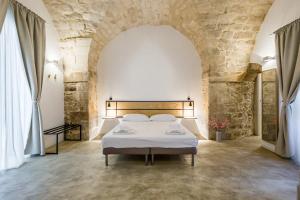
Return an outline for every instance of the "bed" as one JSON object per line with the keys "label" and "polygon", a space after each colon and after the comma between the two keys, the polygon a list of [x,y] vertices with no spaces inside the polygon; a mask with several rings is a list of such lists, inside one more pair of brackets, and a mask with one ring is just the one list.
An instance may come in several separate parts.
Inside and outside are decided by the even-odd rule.
{"label": "bed", "polygon": [[[105,163],[108,167],[108,155],[113,154],[120,154],[141,155],[145,155],[145,165],[148,165],[148,158],[151,157],[151,164],[154,164],[155,155],[165,154],[170,155],[175,155],[190,154],[192,158],[191,165],[194,166],[194,155],[197,154],[197,148],[198,140],[196,136],[188,130],[176,120],[168,121],[123,121],[122,118],[120,124],[115,127],[109,132],[103,136],[102,141],[103,154],[105,155]],[[118,109],[118,104],[124,103],[125,101],[120,102],[116,102],[113,107],[113,102],[109,102],[107,111],[114,109],[115,117],[122,117],[131,113],[141,113],[149,115],[147,116],[158,114],[170,114],[174,115],[178,118],[184,117],[184,113],[192,110],[193,114],[193,101],[177,101],[159,102],[143,102],[142,105],[138,101],[138,107],[134,107],[129,103],[137,104],[137,101],[133,102],[126,101],[127,107],[122,106]],[[173,127],[178,127],[174,129],[180,129],[182,133],[178,133],[176,130],[172,133]],[[118,132],[125,128],[129,130],[126,133]],[[185,107],[187,102],[187,110]],[[121,116],[118,112],[122,113]]]}

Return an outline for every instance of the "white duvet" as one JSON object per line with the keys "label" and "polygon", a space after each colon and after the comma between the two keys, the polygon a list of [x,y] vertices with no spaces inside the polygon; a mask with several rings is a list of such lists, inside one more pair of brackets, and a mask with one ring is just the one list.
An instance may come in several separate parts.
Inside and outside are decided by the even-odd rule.
{"label": "white duvet", "polygon": [[102,138],[102,144],[103,148],[111,147],[118,148],[149,148],[153,147],[172,148],[197,147],[198,141],[195,135],[189,131],[183,126],[177,122],[156,122],[150,121],[148,122],[122,122],[109,132]]}

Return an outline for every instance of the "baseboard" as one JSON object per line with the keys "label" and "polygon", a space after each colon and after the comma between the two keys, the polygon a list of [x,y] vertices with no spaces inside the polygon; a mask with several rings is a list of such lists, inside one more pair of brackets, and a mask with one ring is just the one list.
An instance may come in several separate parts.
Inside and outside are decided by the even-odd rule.
{"label": "baseboard", "polygon": [[264,148],[273,152],[275,152],[275,145],[267,142],[263,140],[262,139],[262,143],[261,143],[263,148]]}

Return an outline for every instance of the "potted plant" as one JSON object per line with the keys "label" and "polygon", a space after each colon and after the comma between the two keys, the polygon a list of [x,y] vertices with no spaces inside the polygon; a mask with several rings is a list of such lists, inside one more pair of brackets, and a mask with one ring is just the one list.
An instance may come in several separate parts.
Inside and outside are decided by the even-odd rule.
{"label": "potted plant", "polygon": [[221,142],[223,133],[222,134],[222,130],[226,128],[228,126],[229,122],[230,121],[226,118],[219,119],[215,118],[213,118],[209,120],[209,126],[214,129],[215,129],[216,133],[216,140],[217,142]]}

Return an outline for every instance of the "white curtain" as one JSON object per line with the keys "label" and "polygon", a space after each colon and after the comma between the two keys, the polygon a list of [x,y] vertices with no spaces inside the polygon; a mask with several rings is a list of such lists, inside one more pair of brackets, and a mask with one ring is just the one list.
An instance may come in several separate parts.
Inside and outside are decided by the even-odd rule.
{"label": "white curtain", "polygon": [[26,78],[18,36],[13,11],[9,6],[0,35],[0,170],[16,168],[23,164],[24,160],[24,151],[27,140],[30,127],[32,106],[30,91],[28,83]]}
{"label": "white curtain", "polygon": [[291,119],[289,123],[289,129],[291,133],[290,141],[291,147],[295,153],[292,158],[299,166],[300,164],[300,87],[299,87],[297,95],[295,101],[291,104],[292,108],[290,112],[289,113],[289,117],[290,115]]}

